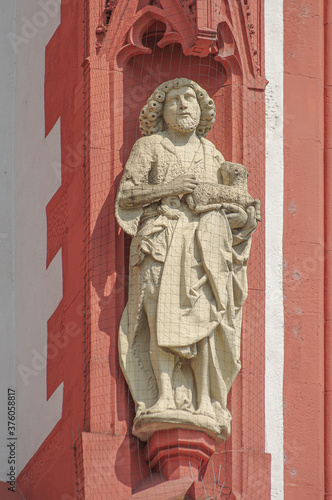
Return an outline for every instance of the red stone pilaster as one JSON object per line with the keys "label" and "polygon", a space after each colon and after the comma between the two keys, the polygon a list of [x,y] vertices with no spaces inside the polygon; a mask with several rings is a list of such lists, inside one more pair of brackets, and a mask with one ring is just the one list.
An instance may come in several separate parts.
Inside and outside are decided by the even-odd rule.
{"label": "red stone pilaster", "polygon": [[325,184],[325,441],[325,500],[332,500],[332,199],[331,195],[332,191],[332,2],[325,2],[325,154],[324,158],[325,166],[325,176],[324,180]]}
{"label": "red stone pilaster", "polygon": [[324,499],[324,208],[324,50],[323,1],[285,0],[284,5],[285,38],[284,43],[284,145],[285,157],[284,242],[285,365],[284,378],[284,442],[285,464],[285,500]]}

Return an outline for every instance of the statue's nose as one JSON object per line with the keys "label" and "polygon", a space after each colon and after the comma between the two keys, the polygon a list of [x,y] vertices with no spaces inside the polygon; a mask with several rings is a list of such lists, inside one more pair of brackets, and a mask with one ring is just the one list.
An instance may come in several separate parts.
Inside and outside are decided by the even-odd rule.
{"label": "statue's nose", "polygon": [[180,109],[186,109],[187,107],[187,103],[185,99],[185,98],[180,96]]}

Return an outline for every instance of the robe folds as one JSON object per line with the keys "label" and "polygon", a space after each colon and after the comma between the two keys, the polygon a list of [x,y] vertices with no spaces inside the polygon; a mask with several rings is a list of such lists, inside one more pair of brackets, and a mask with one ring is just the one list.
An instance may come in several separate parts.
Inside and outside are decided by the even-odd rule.
{"label": "robe folds", "polygon": [[[188,207],[185,196],[172,196],[139,208],[125,209],[121,207],[122,190],[143,184],[155,184],[167,182],[182,174],[193,173],[199,182],[222,183],[220,166],[225,160],[210,141],[203,139],[189,168],[185,169],[176,154],[174,146],[164,134],[160,133],[149,137],[144,137],[136,142],[126,165],[120,185],[116,202],[116,214],[118,222],[125,232],[133,236],[130,253],[128,302],[122,316],[119,332],[119,345],[120,363],[134,400],[140,411],[150,408],[158,398],[158,390],[149,355],[149,324],[144,305],[145,294],[151,280],[158,291],[156,330],[158,345],[172,353],[177,360],[189,359],[195,360],[199,343],[204,339],[208,339],[209,355],[209,375],[210,399],[218,420],[230,423],[230,415],[227,409],[227,396],[233,382],[240,369],[240,350],[242,307],[248,293],[247,280],[247,265],[251,244],[251,234],[244,238],[236,238],[236,231],[232,232],[224,208],[216,209],[197,214]],[[194,390],[192,396],[192,405],[196,404]]]}

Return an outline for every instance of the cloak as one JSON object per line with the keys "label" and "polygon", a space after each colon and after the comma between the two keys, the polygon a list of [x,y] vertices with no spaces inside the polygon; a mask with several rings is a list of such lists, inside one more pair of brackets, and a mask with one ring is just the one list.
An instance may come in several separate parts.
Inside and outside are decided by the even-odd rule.
{"label": "cloak", "polygon": [[242,315],[242,306],[248,294],[247,277],[247,265],[251,244],[251,234],[245,238],[236,237],[230,228],[225,211],[221,209],[198,214],[190,210],[184,197],[171,197],[139,208],[125,209],[120,206],[123,189],[144,184],[167,182],[184,173],[194,173],[198,181],[204,182],[223,183],[219,169],[224,159],[211,142],[203,138],[189,170],[186,170],[177,156],[173,145],[163,133],[139,139],[135,144],[124,170],[116,201],[116,214],[118,222],[125,232],[133,236],[130,253],[128,302],[122,316],[119,332],[120,363],[134,400],[142,411],[151,407],[158,399],[158,390],[149,357],[149,327],[143,305],[146,280],[144,266],[156,263],[162,267],[157,310],[157,333],[158,345],[173,352],[175,356],[195,357],[196,345],[204,338],[208,339],[209,353],[210,398],[221,425],[230,426],[230,415],[227,409],[227,395],[240,368],[240,346]]}

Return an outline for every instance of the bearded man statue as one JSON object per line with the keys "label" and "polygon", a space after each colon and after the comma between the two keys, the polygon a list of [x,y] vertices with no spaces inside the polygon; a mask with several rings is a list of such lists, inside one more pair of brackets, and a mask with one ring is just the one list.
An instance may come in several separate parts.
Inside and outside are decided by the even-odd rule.
{"label": "bearded man statue", "polygon": [[247,265],[251,244],[251,237],[259,218],[259,201],[252,198],[247,191],[247,169],[242,165],[227,162],[213,144],[205,138],[215,119],[216,110],[214,103],[205,90],[193,81],[185,78],[179,78],[159,85],[142,109],[140,116],[140,127],[143,137],[135,142],[124,170],[116,199],[116,214],[118,222],[125,232],[133,237],[130,250],[128,302],[122,316],[119,334],[119,350],[121,367],[136,405],[133,434],[146,442],[156,429],[184,428],[201,430],[214,437],[224,439],[230,434],[231,415],[227,408],[227,395],[240,368],[240,348],[242,307],[247,295]]}

